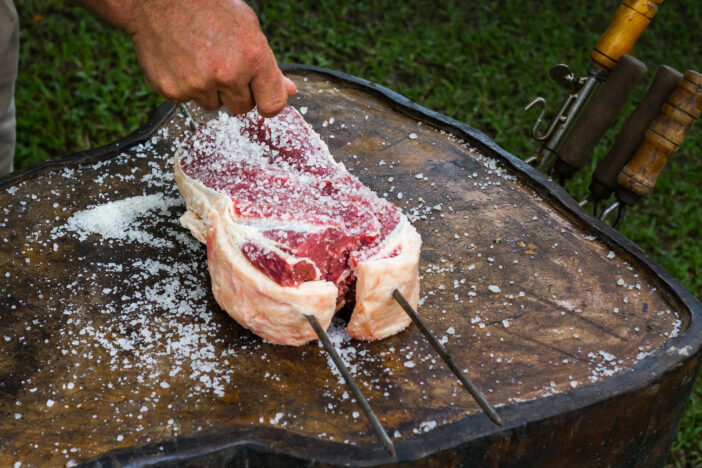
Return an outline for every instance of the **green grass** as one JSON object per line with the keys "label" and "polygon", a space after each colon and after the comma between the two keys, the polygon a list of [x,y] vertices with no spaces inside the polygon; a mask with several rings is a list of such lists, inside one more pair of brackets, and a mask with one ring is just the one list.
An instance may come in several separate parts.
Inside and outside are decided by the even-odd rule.
{"label": "green grass", "polygon": [[[327,0],[303,1],[253,1],[278,60],[323,66],[354,74],[389,87],[423,105],[446,114],[482,130],[512,153],[526,158],[538,148],[528,133],[535,115],[521,110],[533,96],[542,95],[554,106],[561,98],[561,90],[547,78],[549,68],[559,62],[569,63],[578,73],[584,72],[591,47],[607,25],[619,2],[614,0],[544,2],[534,1],[408,1],[400,0],[342,2]],[[105,144],[128,134],[142,122],[162,100],[147,88],[136,63],[129,38],[84,11],[61,0],[16,0],[22,23],[20,74],[17,85],[18,134],[17,165],[21,168],[51,157]],[[660,180],[654,194],[629,213],[622,232],[654,257],[698,297],[702,297],[702,209],[702,157],[702,125],[696,125]],[[660,63],[682,70],[702,68],[702,11],[697,0],[664,2],[653,25],[646,31],[632,53],[649,65],[649,78]],[[702,382],[698,382],[669,459],[671,466],[702,466]],[[591,166],[567,185],[576,198],[584,197],[591,172]],[[645,90],[637,88],[622,114],[627,115]],[[601,158],[613,138],[612,131],[595,153]]]}

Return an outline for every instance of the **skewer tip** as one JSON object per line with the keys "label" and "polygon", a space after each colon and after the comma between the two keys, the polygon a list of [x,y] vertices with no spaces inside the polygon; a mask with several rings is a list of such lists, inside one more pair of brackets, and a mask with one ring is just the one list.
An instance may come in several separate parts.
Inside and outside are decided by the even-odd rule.
{"label": "skewer tip", "polygon": [[491,407],[491,411],[488,411],[487,414],[492,421],[496,424],[501,427],[504,425],[503,421],[499,415]]}
{"label": "skewer tip", "polygon": [[411,318],[435,350],[449,367],[464,387],[493,422],[499,426],[503,426],[503,422],[492,406],[489,404],[480,391],[472,382],[469,378],[457,365],[451,353],[446,350],[436,337],[429,329],[414,309],[407,301],[398,289],[393,289],[392,296]]}
{"label": "skewer tip", "polygon": [[337,353],[333,345],[315,317],[312,315],[302,314],[314,330],[322,344],[334,363],[352,392],[357,402],[361,407],[369,420],[378,439],[392,456],[395,457],[395,449],[393,443],[366,399],[358,385]]}
{"label": "skewer tip", "polygon": [[393,441],[388,440],[385,444],[385,447],[392,457],[396,457],[396,453],[394,445],[392,442]]}

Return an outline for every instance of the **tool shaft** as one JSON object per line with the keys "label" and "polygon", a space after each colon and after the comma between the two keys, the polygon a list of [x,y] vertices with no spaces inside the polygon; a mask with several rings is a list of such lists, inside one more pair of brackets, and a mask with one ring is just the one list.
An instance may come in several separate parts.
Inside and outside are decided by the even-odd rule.
{"label": "tool shaft", "polygon": [[612,224],[613,229],[618,229],[619,227],[622,223],[624,219],[625,214],[626,206],[625,204],[621,204],[617,212],[617,215],[615,220]]}
{"label": "tool shaft", "polygon": [[341,374],[356,400],[361,407],[372,426],[377,437],[391,455],[395,455],[394,445],[356,382],[339,356],[329,338],[315,317],[311,315],[303,315],[311,325],[325,349]]}
{"label": "tool shaft", "polygon": [[621,205],[619,201],[615,201],[614,203],[604,210],[602,214],[599,217],[600,220],[604,220]]}
{"label": "tool shaft", "polygon": [[[395,450],[394,445],[367,401],[360,388],[337,353],[333,345],[315,317],[310,315],[303,315],[314,330],[322,344],[349,387],[355,399],[364,412],[371,424],[377,437],[391,455],[395,457]],[[198,127],[196,122],[192,117],[185,104],[179,103],[179,108],[185,115],[192,130],[195,131]]]}
{"label": "tool shaft", "polygon": [[583,83],[576,93],[569,95],[563,103],[559,112],[550,126],[548,133],[548,138],[542,145],[537,155],[538,169],[544,173],[548,174],[556,161],[556,152],[560,147],[569,129],[574,121],[587,103],[589,99],[601,82],[593,75],[585,78]]}
{"label": "tool shaft", "polygon": [[178,106],[181,112],[186,116],[186,120],[192,131],[196,131],[198,127],[197,122],[194,120],[187,107],[185,103],[179,103]]}
{"label": "tool shaft", "polygon": [[501,426],[503,424],[502,420],[495,410],[491,407],[482,394],[463,371],[459,368],[451,354],[443,346],[429,329],[418,314],[402,295],[399,290],[395,289],[392,293],[393,297],[411,318],[436,351],[446,363],[458,379],[492,421]]}

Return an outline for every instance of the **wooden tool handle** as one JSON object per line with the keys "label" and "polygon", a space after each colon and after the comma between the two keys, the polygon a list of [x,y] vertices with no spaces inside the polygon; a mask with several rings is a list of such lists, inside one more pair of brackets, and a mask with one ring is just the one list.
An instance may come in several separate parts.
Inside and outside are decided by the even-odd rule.
{"label": "wooden tool handle", "polygon": [[660,115],[656,118],[646,132],[642,143],[630,162],[625,165],[618,177],[619,188],[617,192],[617,197],[626,204],[635,205],[641,197],[648,195],[655,185],[657,178],[671,156],[682,143],[688,130],[702,110],[702,74],[691,70],[683,76],[675,90],[669,97],[661,109]]}
{"label": "wooden tool handle", "polygon": [[628,118],[617,136],[613,145],[607,155],[598,162],[589,190],[594,197],[599,200],[607,199],[617,187],[617,178],[622,168],[632,157],[641,143],[645,133],[653,121],[659,114],[662,106],[666,100],[676,88],[683,75],[678,71],[666,66],[660,66],[657,71],[645,96]]}
{"label": "wooden tool handle", "polygon": [[594,148],[604,134],[615,122],[620,111],[633,88],[641,81],[647,70],[646,65],[634,57],[623,55],[603,85],[583,110],[571,131],[566,137],[561,146],[556,152],[558,159],[554,167],[560,178],[569,179],[589,161]]}
{"label": "wooden tool handle", "polygon": [[623,0],[610,24],[596,44],[591,54],[591,58],[595,66],[607,72],[613,69],[621,55],[629,53],[640,36],[655,15],[660,4],[664,0]]}

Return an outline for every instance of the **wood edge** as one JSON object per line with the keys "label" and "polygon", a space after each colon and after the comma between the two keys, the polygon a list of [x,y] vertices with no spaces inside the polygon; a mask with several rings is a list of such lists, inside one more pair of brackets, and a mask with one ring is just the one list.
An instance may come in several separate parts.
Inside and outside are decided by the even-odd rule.
{"label": "wood edge", "polygon": [[[210,454],[225,452],[228,459],[234,460],[249,459],[249,453],[264,453],[284,459],[287,466],[343,466],[366,467],[410,463],[431,455],[457,449],[466,444],[494,437],[501,433],[523,430],[525,426],[597,405],[623,393],[632,393],[649,385],[661,382],[676,369],[672,367],[659,374],[654,372],[655,362],[647,358],[647,365],[641,370],[651,377],[646,384],[624,392],[615,391],[604,393],[598,385],[586,386],[587,392],[574,390],[523,403],[497,408],[506,423],[502,428],[497,428],[484,413],[478,413],[415,437],[396,442],[397,457],[391,457],[380,444],[356,446],[293,433],[277,428],[235,425],[215,428],[197,433],[184,435],[145,445],[111,450],[79,466],[87,467],[136,466],[170,464],[184,464]],[[607,381],[618,381],[612,388],[620,387],[630,373],[624,373]],[[310,447],[314,447],[317,457],[309,458]],[[540,417],[522,418],[524,414],[535,415]],[[687,395],[692,387],[690,382]]]}
{"label": "wood edge", "polygon": [[63,168],[70,164],[80,163],[87,160],[93,160],[97,161],[111,158],[131,147],[144,142],[150,138],[154,133],[176,110],[176,104],[169,102],[164,102],[152,113],[147,122],[125,137],[107,145],[43,161],[26,168],[12,172],[0,178],[0,190],[33,176]]}
{"label": "wood edge", "polygon": [[[412,118],[417,118],[472,141],[480,150],[487,150],[487,156],[496,157],[516,172],[520,180],[556,205],[567,218],[578,223],[585,231],[589,231],[607,246],[622,250],[633,258],[669,291],[661,290],[670,300],[688,311],[690,315],[688,327],[664,346],[642,360],[628,371],[599,383],[540,399],[500,408],[500,414],[509,422],[500,430],[507,431],[525,423],[547,418],[563,412],[581,408],[618,395],[636,391],[664,378],[673,368],[683,364],[699,353],[702,346],[701,325],[702,304],[673,276],[632,241],[602,221],[586,212],[566,190],[550,178],[499,146],[486,135],[473,127],[420,105],[389,89],[370,81],[341,72],[313,66],[293,64],[280,64],[283,71],[300,71],[320,74],[348,83],[385,101],[394,109]],[[508,409],[519,409],[534,415],[537,409],[546,409],[551,415],[536,419],[524,419],[515,425]],[[567,409],[560,405],[558,411],[551,410],[559,400],[576,402]],[[480,415],[474,415],[448,425],[456,425]],[[403,443],[398,441],[398,449]]]}
{"label": "wood edge", "polygon": [[[383,100],[394,110],[446,130],[487,152],[489,157],[495,157],[515,171],[520,180],[551,201],[567,216],[585,226],[607,245],[622,250],[634,258],[674,294],[670,297],[690,312],[690,324],[680,335],[627,371],[602,382],[539,399],[497,408],[506,424],[501,429],[493,425],[484,413],[474,414],[416,437],[396,442],[397,457],[393,458],[380,446],[355,446],[292,433],[282,429],[247,426],[231,426],[173,438],[158,443],[115,449],[85,462],[83,466],[114,466],[180,462],[224,449],[253,450],[308,460],[303,451],[312,445],[319,447],[321,456],[316,460],[323,463],[361,466],[414,461],[433,453],[458,447],[470,441],[520,428],[525,425],[596,404],[618,395],[635,392],[665,378],[672,369],[695,357],[702,345],[701,304],[682,284],[626,237],[583,210],[565,190],[551,179],[500,147],[485,134],[468,125],[424,107],[389,89],[369,81],[345,73],[308,65],[280,64],[282,71],[314,73],[342,81]],[[44,162],[0,178],[0,189],[34,175],[92,159],[108,159],[134,145],[145,141],[174,113],[176,105],[164,102],[154,113],[147,123],[128,136],[112,144]],[[167,449],[177,452],[165,453]]]}

